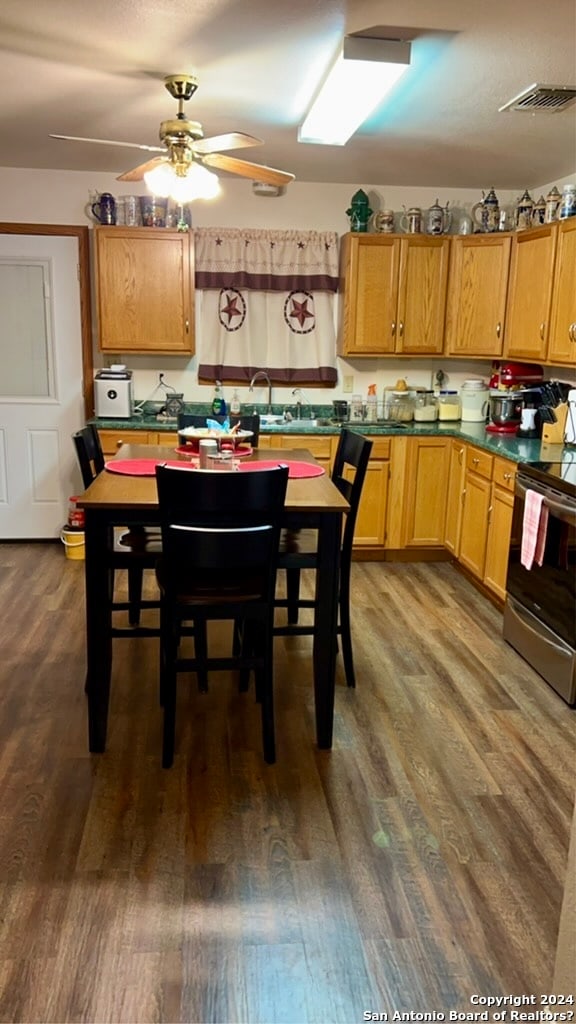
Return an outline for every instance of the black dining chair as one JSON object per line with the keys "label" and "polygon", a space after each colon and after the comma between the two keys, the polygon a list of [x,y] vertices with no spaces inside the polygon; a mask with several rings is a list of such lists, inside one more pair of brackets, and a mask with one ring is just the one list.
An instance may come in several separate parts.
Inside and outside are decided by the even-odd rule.
{"label": "black dining chair", "polygon": [[[128,575],[128,602],[112,601],[112,611],[128,611],[129,624],[133,628],[126,630],[114,626],[113,635],[134,636],[134,628],[139,626],[142,608],[159,608],[159,601],[142,600],[143,574],[145,569],[154,569],[161,547],[161,534],[159,529],[135,525],[115,530],[112,540],[111,569],[113,575],[115,569],[125,569]],[[89,424],[72,435],[84,486],[86,489],[105,468],[105,460],[97,428],[93,424]],[[112,575],[111,590],[113,595],[114,580]],[[158,636],[158,628],[152,631]]]}
{"label": "black dining chair", "polygon": [[[287,484],[288,466],[249,472],[215,472],[157,465],[156,470],[163,552],[156,568],[161,595],[160,697],[164,713],[162,766],[169,768],[174,758],[177,676],[183,672],[197,672],[199,684],[211,671],[231,669],[255,672],[257,698],[261,705],[263,753],[267,764],[275,761],[273,693],[273,629],[278,545]],[[240,637],[237,653],[224,657],[208,653],[207,624],[213,620],[233,621]],[[193,622],[194,657],[184,657],[179,649],[188,623]]]}
{"label": "black dining chair", "polygon": [[[252,437],[248,439],[251,447],[258,448],[260,428],[260,416],[257,414],[241,414],[237,415],[231,413],[229,417],[230,426],[233,427],[239,421],[240,429],[244,430],[248,430],[252,432]],[[204,415],[185,413],[180,413],[178,417],[178,430],[187,427],[206,427],[206,422],[207,418],[214,419],[221,423],[226,418],[221,416]]]}
{"label": "black dining chair", "polygon": [[[343,660],[347,685],[353,688],[356,684],[353,659],[350,614],[350,583],[353,540],[359,505],[372,446],[372,441],[353,431],[342,428],[330,478],[348,502],[350,507],[344,522],[340,555],[339,604],[339,619],[337,632],[341,639]],[[287,624],[275,626],[275,635],[311,635],[314,631],[314,625],[299,625],[299,609],[316,607],[316,600],[300,598],[301,569],[315,569],[317,558],[317,531],[309,529],[282,531],[278,566],[286,571],[286,598],[276,598],[276,606],[287,608]]]}

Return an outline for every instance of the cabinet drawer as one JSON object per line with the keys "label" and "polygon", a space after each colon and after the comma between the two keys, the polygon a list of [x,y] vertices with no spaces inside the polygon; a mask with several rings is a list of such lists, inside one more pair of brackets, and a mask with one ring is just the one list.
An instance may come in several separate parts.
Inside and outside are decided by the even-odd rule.
{"label": "cabinet drawer", "polygon": [[498,486],[513,492],[516,473],[516,465],[509,460],[498,457],[494,457],[493,476],[493,481]]}
{"label": "cabinet drawer", "polygon": [[493,465],[494,457],[483,450],[471,447],[468,447],[466,453],[466,469],[490,480],[492,476]]}
{"label": "cabinet drawer", "polygon": [[[149,443],[149,436],[148,431],[128,429],[126,430],[113,430],[105,429],[98,431],[103,451],[105,455],[110,455],[115,454],[122,443],[146,444]],[[152,436],[153,442],[157,441],[155,432]]]}
{"label": "cabinet drawer", "polygon": [[292,434],[287,434],[278,436],[279,447],[286,449],[300,448],[304,448],[311,452],[315,458],[330,459],[331,455],[332,436],[329,435],[315,436],[307,434],[300,435]]}
{"label": "cabinet drawer", "polygon": [[373,443],[372,450],[371,449],[370,459],[386,460],[390,458],[390,437],[370,437]]}

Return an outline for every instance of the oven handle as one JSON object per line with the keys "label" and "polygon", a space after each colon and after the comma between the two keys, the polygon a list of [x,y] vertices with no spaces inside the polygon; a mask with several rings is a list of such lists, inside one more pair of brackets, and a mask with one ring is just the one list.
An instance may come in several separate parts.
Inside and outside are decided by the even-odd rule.
{"label": "oven handle", "polygon": [[[576,507],[572,504],[565,504],[556,501],[549,496],[550,492],[538,486],[534,486],[529,488],[544,496],[544,503],[552,513],[570,525],[576,525]],[[528,488],[523,485],[517,477],[516,484],[516,489],[515,494],[524,499]]]}

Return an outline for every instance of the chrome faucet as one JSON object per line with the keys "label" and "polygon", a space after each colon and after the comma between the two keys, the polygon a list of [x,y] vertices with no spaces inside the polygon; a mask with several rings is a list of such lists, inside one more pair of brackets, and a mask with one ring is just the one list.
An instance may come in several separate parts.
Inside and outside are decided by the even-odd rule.
{"label": "chrome faucet", "polygon": [[267,410],[268,414],[272,414],[272,384],[269,376],[267,372],[263,370],[258,370],[253,376],[250,382],[249,391],[252,392],[255,381],[261,377],[267,381],[268,385],[268,408]]}
{"label": "chrome faucet", "polygon": [[297,404],[297,419],[300,420],[301,418],[301,410],[302,402],[305,401],[308,405],[310,412],[310,419],[314,419],[314,413],[312,410],[311,404],[309,400],[302,390],[301,388],[297,387],[292,390],[292,395],[297,397],[296,406]]}

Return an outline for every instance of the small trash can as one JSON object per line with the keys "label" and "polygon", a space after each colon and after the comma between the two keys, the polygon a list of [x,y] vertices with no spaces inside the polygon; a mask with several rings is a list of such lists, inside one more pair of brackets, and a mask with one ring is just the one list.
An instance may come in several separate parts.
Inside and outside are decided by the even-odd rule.
{"label": "small trash can", "polygon": [[66,557],[73,560],[84,560],[85,556],[85,536],[84,531],[77,528],[72,528],[65,524],[61,531],[60,537],[64,546]]}

